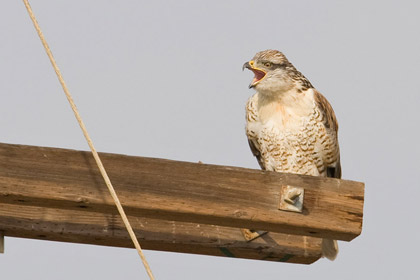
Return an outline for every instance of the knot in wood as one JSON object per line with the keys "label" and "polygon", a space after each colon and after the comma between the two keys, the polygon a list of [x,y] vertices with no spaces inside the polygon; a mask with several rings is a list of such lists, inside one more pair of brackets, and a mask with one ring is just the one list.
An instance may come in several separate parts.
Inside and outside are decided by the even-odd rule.
{"label": "knot in wood", "polygon": [[239,217],[246,216],[247,214],[247,212],[239,210],[235,210],[237,211],[234,211],[234,215],[235,217]]}

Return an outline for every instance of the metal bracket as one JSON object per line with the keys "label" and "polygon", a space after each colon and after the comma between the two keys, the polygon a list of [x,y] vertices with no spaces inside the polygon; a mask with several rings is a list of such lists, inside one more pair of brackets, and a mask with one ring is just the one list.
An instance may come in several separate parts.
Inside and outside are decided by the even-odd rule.
{"label": "metal bracket", "polygon": [[304,192],[304,188],[287,185],[283,185],[281,188],[280,195],[280,200],[278,208],[280,210],[296,212],[302,212],[303,206]]}
{"label": "metal bracket", "polygon": [[242,235],[243,233],[244,239],[248,242],[249,242],[267,233],[267,231],[259,231],[247,229],[241,229]]}
{"label": "metal bracket", "polygon": [[0,253],[4,253],[4,234],[1,230],[0,233]]}

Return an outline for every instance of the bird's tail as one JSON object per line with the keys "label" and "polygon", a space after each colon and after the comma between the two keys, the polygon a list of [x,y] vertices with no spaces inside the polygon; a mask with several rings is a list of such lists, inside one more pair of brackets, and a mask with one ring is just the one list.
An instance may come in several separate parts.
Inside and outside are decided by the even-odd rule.
{"label": "bird's tail", "polygon": [[338,251],[338,245],[336,240],[328,239],[323,239],[322,242],[322,251],[323,257],[325,257],[332,261],[337,257]]}

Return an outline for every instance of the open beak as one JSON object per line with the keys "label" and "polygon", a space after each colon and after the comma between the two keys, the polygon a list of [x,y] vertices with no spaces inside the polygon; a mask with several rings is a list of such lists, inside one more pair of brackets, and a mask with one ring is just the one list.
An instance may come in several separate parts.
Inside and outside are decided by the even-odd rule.
{"label": "open beak", "polygon": [[254,67],[254,61],[250,60],[252,61],[247,62],[243,65],[242,70],[243,70],[246,68],[252,71],[254,74],[255,75],[253,80],[249,86],[249,88],[253,88],[254,87],[265,77],[266,73],[266,72],[261,69],[257,68]]}

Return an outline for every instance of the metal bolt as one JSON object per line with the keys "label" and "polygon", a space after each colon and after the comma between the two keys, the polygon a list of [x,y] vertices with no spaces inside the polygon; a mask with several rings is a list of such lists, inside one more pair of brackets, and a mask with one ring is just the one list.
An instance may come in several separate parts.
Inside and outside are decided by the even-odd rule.
{"label": "metal bolt", "polygon": [[292,189],[288,191],[290,192],[287,193],[285,199],[284,197],[285,202],[289,203],[290,204],[295,205],[297,201],[297,200],[302,193],[302,190],[295,188]]}
{"label": "metal bolt", "polygon": [[280,201],[278,209],[286,211],[298,212],[302,212],[303,206],[304,189],[300,187],[296,187],[288,185],[283,185],[281,188],[280,197]]}

